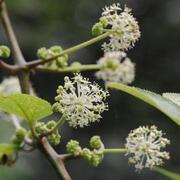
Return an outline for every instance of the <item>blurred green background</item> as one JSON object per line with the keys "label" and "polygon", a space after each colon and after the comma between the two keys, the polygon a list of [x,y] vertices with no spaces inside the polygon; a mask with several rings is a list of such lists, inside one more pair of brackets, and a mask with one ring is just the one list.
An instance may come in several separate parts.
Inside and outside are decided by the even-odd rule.
{"label": "blurred green background", "polygon": [[[117,2],[124,4],[133,9],[133,13],[139,22],[142,34],[142,36],[140,40],[133,49],[128,51],[128,55],[136,64],[136,79],[133,85],[160,93],[165,92],[180,92],[180,0],[128,0],[124,1],[98,0],[13,0],[6,0],[13,25],[24,54],[27,60],[31,60],[36,59],[36,50],[43,46],[61,45],[64,49],[72,46],[91,38],[91,27],[98,19],[104,6]],[[171,159],[163,166],[168,169],[176,172],[180,172],[180,147],[179,143],[180,135],[178,126],[172,122],[165,116],[155,109],[138,100],[123,93],[110,91],[111,95],[109,99],[109,111],[103,114],[103,119],[98,123],[92,124],[90,127],[82,129],[72,129],[65,125],[62,130],[62,144],[55,149],[60,152],[65,152],[63,147],[70,138],[78,139],[84,147],[91,136],[97,134],[102,136],[107,147],[122,147],[125,142],[125,138],[131,129],[136,128],[140,125],[150,125],[154,124],[164,131],[171,140],[171,144],[168,149],[171,155]],[[163,180],[166,178],[154,172],[146,170],[139,174],[135,172],[134,168],[129,166],[127,162],[127,157],[120,155],[107,155],[103,162],[98,168],[91,167],[83,160],[72,161],[67,164],[67,167],[74,180],[90,180],[94,179],[101,180],[146,180],[152,179],[156,180]],[[52,168],[44,157],[37,151],[31,154],[20,154],[19,160],[16,165],[10,168],[6,167],[0,167],[0,180],[32,180],[47,179],[56,180],[57,177]],[[34,88],[39,96],[53,103],[57,86],[62,82],[64,74],[56,74],[38,73],[31,76]],[[82,63],[95,63],[103,54],[100,48],[100,43],[97,44],[70,55],[70,62],[79,61]],[[13,131],[11,125],[3,121],[0,126],[0,142],[7,142]],[[0,40],[1,44],[8,44],[3,29],[0,24]],[[94,72],[87,72],[82,74],[95,81]],[[0,71],[0,77],[6,76],[6,72]],[[102,86],[102,82],[98,81]]]}

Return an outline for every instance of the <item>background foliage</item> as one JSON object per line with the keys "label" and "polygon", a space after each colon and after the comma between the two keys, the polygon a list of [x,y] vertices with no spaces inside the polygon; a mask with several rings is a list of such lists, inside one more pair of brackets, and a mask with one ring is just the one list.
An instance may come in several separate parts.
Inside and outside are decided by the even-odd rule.
{"label": "background foliage", "polygon": [[[168,91],[175,92],[179,92],[180,76],[180,12],[179,14],[180,2],[177,0],[153,0],[149,1],[137,0],[116,1],[104,0],[68,0],[68,4],[65,0],[28,0],[19,0],[13,1],[7,0],[10,14],[14,26],[21,46],[27,59],[35,59],[37,48],[58,44],[62,45],[64,49],[84,41],[91,37],[91,27],[98,19],[101,12],[101,8],[114,2],[126,3],[128,7],[133,8],[133,13],[139,22],[141,28],[142,36],[136,47],[128,52],[129,57],[136,63],[136,80],[133,85],[151,90],[160,93]],[[104,113],[104,117],[102,121],[87,128],[75,130],[64,125],[63,130],[64,137],[62,143],[64,145],[70,137],[80,140],[81,144],[85,144],[90,137],[95,134],[101,135],[108,147],[112,147],[123,146],[126,136],[131,129],[136,128],[140,125],[149,125],[154,124],[167,133],[167,137],[171,139],[171,145],[169,149],[172,158],[165,165],[170,170],[176,172],[180,172],[180,168],[179,164],[180,160],[179,151],[180,153],[179,138],[180,138],[179,127],[165,116],[155,109],[138,100],[126,94],[111,90],[111,96],[109,100],[110,111]],[[160,180],[165,178],[149,170],[144,171],[140,174],[135,173],[133,167],[131,169],[127,163],[127,158],[120,155],[108,155],[100,167],[96,168],[90,167],[87,163],[82,160],[75,161],[68,163],[68,168],[74,179],[102,179],[106,180],[113,179],[136,179],[140,180],[153,178]],[[13,168],[9,169],[6,167],[0,168],[0,176],[7,180],[18,179],[36,180],[40,178],[57,180],[53,170],[46,160],[37,152],[30,155],[25,154]],[[63,74],[56,75],[54,74],[38,73],[37,76],[32,76],[33,85],[38,95],[43,98],[52,102],[55,95],[57,86],[63,81]],[[94,63],[103,54],[98,43],[70,56],[70,62],[79,61],[83,63]],[[6,122],[0,125],[0,138],[1,142],[5,141],[7,137],[3,137],[3,132],[7,129],[9,133],[10,127]],[[4,44],[8,43],[0,26],[0,41]],[[93,72],[82,73],[94,80]],[[7,74],[1,71],[0,76],[2,77]],[[57,149],[62,151],[62,144]],[[85,178],[82,172],[87,172]]]}

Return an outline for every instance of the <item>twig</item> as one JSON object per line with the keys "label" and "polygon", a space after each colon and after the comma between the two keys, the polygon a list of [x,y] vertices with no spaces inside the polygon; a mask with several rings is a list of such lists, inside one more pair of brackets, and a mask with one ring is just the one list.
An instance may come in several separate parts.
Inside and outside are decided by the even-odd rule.
{"label": "twig", "polygon": [[40,60],[42,59],[35,60],[27,63],[26,66],[29,70],[30,69],[34,68],[39,65],[43,65],[56,59],[57,58],[66,54],[69,54],[76,51],[86,47],[103,39],[107,38],[110,34],[110,32],[107,32],[101,35],[91,39],[85,42],[72,47],[73,48],[69,48],[63,51],[57,55],[52,57],[45,60]]}
{"label": "twig", "polygon": [[54,69],[56,68],[47,68],[42,66],[38,66],[33,70],[41,72],[58,73],[65,73],[76,72],[89,71],[87,70],[95,71],[99,70],[103,67],[102,66],[95,64],[89,64],[87,65],[82,65],[74,66],[70,66],[65,68],[57,69],[59,68]]}
{"label": "twig", "polygon": [[63,161],[51,146],[48,141],[45,137],[43,137],[38,144],[37,144],[42,153],[46,156],[51,163],[52,165],[55,169],[59,177],[60,177],[64,180],[71,180],[71,178],[66,169]]}
{"label": "twig", "polygon": [[71,154],[60,154],[58,158],[64,161],[64,162],[69,160],[78,159],[82,157],[80,155],[76,156],[75,156]]}
{"label": "twig", "polygon": [[16,74],[18,71],[18,67],[16,65],[12,65],[8,64],[1,60],[0,61],[0,68],[5,70],[12,74]]}
{"label": "twig", "polygon": [[46,137],[53,133],[54,132],[56,132],[64,123],[66,119],[66,115],[64,113],[61,117],[61,118],[52,129],[47,132],[40,135],[40,138],[42,138],[46,136]]}
{"label": "twig", "polygon": [[13,53],[16,63],[16,64],[21,65],[21,66],[25,64],[25,61],[23,55],[21,51],[17,40],[13,29],[12,26],[7,10],[7,8],[5,2],[3,2],[2,5],[1,16],[3,25],[8,38],[10,43],[12,47]]}
{"label": "twig", "polygon": [[[0,12],[3,25],[4,28],[10,43],[13,51],[14,60],[16,65],[18,65],[20,67],[24,67],[26,63],[26,62],[24,58],[20,48],[17,40],[13,29],[12,26],[7,10],[5,2],[4,1],[1,5],[1,12]],[[29,94],[30,93],[30,89],[31,85],[29,77],[29,71],[25,70],[22,69],[21,72],[18,73],[18,75],[21,87],[22,92],[25,93]]]}

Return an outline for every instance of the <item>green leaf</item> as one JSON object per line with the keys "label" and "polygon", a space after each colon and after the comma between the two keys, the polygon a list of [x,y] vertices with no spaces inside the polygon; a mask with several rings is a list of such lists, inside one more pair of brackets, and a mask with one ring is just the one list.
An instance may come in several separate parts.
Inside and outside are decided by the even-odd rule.
{"label": "green leaf", "polygon": [[164,169],[163,168],[155,167],[157,168],[153,168],[153,170],[165,176],[170,178],[172,180],[180,180],[180,174],[175,173]]}
{"label": "green leaf", "polygon": [[52,114],[52,108],[50,104],[46,101],[40,98],[34,96],[23,94],[14,94],[6,97],[0,96],[0,108],[4,111],[8,113],[14,114],[22,117],[26,120],[30,122],[36,121],[45,117]]}
{"label": "green leaf", "polygon": [[180,106],[180,94],[178,93],[163,93],[162,96],[168,99],[173,102],[179,106]]}
{"label": "green leaf", "polygon": [[180,106],[179,106],[168,99],[158,94],[154,93],[150,91],[149,91],[134,87],[132,87],[118,83],[109,83],[108,82],[107,87],[119,90],[127,93],[138,98],[147,103],[153,106],[165,114],[172,120],[177,124],[180,125]]}
{"label": "green leaf", "polygon": [[18,150],[18,147],[10,144],[0,144],[0,159],[1,159],[3,155],[7,155],[7,156],[12,154]]}

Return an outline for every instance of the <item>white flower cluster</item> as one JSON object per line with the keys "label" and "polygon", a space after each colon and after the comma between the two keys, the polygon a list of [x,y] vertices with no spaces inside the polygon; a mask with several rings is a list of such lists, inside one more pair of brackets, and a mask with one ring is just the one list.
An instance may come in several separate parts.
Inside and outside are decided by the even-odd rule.
{"label": "white flower cluster", "polygon": [[68,76],[64,78],[65,81],[64,86],[59,86],[57,90],[58,95],[54,98],[57,102],[53,105],[55,111],[56,111],[62,114],[65,114],[70,126],[75,127],[76,129],[77,126],[82,127],[87,126],[92,122],[98,121],[101,117],[101,113],[105,110],[107,110],[108,106],[104,101],[109,94],[105,91],[104,91],[96,84],[92,84],[88,79],[84,78],[79,74],[75,74],[75,77],[70,80]]}
{"label": "white flower cluster", "polygon": [[158,166],[162,164],[163,164],[163,159],[169,159],[169,153],[165,151],[161,151],[161,148],[167,147],[165,146],[171,142],[167,139],[162,137],[163,135],[162,131],[157,130],[157,126],[145,127],[143,126],[131,131],[126,140],[127,141],[125,147],[126,147],[128,151],[127,155],[132,155],[129,159],[129,163],[131,164],[135,164],[135,168],[138,170],[142,170],[144,168],[153,168],[154,166]]}
{"label": "white flower cluster", "polygon": [[100,58],[97,63],[102,66],[102,69],[96,73],[96,77],[105,81],[106,82],[119,82],[125,84],[129,84],[133,82],[135,78],[135,64],[131,62],[131,61],[127,56],[125,52],[119,51],[117,52],[106,52],[104,55],[104,57]]}
{"label": "white flower cluster", "polygon": [[122,10],[119,3],[115,4],[114,4],[108,7],[107,6],[103,9],[102,18],[103,19],[107,21],[107,27],[111,26],[111,29],[106,29],[112,32],[110,36],[110,38],[109,43],[105,43],[102,45],[102,49],[107,52],[107,51],[111,51],[126,50],[134,46],[135,42],[139,39],[140,35],[140,32],[138,23],[131,13],[131,9],[125,7],[123,12]]}

